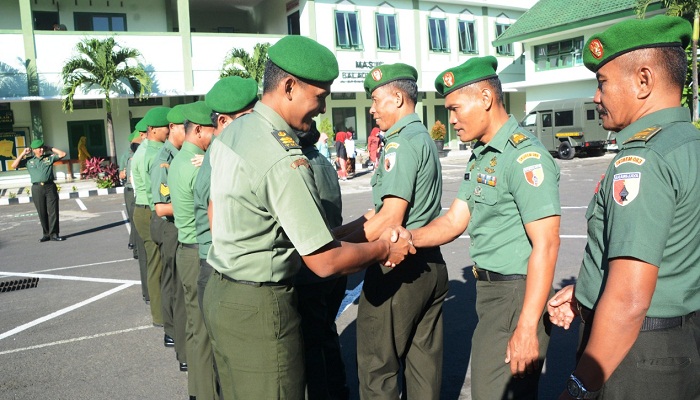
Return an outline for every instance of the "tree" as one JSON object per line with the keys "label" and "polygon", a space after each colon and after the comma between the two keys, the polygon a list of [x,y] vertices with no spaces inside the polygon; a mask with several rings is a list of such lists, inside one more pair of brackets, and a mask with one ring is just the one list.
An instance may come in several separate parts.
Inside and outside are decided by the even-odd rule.
{"label": "tree", "polygon": [[[667,8],[666,15],[679,16],[690,19],[693,23],[692,44],[690,52],[691,74],[688,80],[692,83],[692,88],[689,92],[688,87],[684,87],[683,95],[684,101],[693,111],[693,122],[700,120],[700,107],[698,107],[698,60],[697,56],[698,46],[698,39],[700,35],[700,0],[663,0],[663,5]],[[657,0],[636,0],[635,11],[639,18],[644,18],[648,5]]]}
{"label": "tree", "polygon": [[253,78],[261,85],[268,57],[267,53],[271,43],[259,43],[255,45],[252,57],[246,50],[239,48],[234,48],[229,52],[224,61],[220,77],[237,76],[244,78]]}
{"label": "tree", "polygon": [[111,99],[112,93],[125,93],[131,90],[135,97],[144,98],[150,91],[152,82],[147,72],[136,59],[142,55],[138,50],[120,46],[112,36],[106,39],[88,38],[83,39],[76,46],[77,54],[69,59],[64,66],[62,71],[63,89],[63,111],[73,112],[73,101],[77,90],[81,88],[85,91],[95,89],[105,96],[105,102],[107,114],[107,128],[109,147],[109,157],[111,162],[116,164],[116,152],[111,107]]}

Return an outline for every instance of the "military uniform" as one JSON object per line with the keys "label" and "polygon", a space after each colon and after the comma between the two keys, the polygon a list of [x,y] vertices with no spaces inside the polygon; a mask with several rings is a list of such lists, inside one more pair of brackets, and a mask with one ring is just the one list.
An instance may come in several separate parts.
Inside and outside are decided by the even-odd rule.
{"label": "military uniform", "polygon": [[[589,239],[576,286],[576,298],[584,308],[593,309],[600,295],[611,258],[631,257],[659,267],[658,278],[644,326],[631,350],[603,387],[600,396],[607,398],[662,398],[687,399],[700,397],[700,361],[698,337],[693,337],[693,330],[698,328],[697,313],[700,308],[700,271],[697,267],[700,262],[700,193],[699,176],[700,133],[690,122],[689,110],[683,107],[660,110],[641,118],[618,133],[617,140],[622,144],[619,152],[609,166],[587,210]],[[583,349],[590,334],[592,315],[586,314],[581,328],[584,333]],[[654,323],[664,325],[664,329],[654,329]],[[674,321],[674,326],[665,325]]]}
{"label": "military uniform", "polygon": [[[448,290],[448,273],[439,247],[419,249],[415,255],[410,255],[395,269],[374,265],[367,269],[359,305],[357,321],[357,357],[361,399],[398,398],[400,391],[397,376],[404,366],[405,395],[419,399],[438,399],[440,395],[442,368],[443,336],[442,305]],[[387,131],[384,150],[377,170],[371,180],[373,199],[376,212],[381,211],[385,196],[395,196],[408,201],[406,229],[420,228],[439,216],[441,209],[442,179],[437,149],[416,114],[411,114],[399,120]]]}
{"label": "military uniform", "polygon": [[[210,152],[208,149],[205,154],[194,184],[194,207],[196,236],[198,245],[198,252],[200,259],[200,271],[197,282],[198,296],[199,305],[203,312],[203,298],[207,282],[214,270],[207,261],[207,255],[212,242],[208,212],[208,208],[210,196],[211,167],[210,160]],[[212,143],[217,139],[213,138]]]}
{"label": "military uniform", "polygon": [[[154,209],[151,220],[151,233],[153,240],[158,246],[161,254],[162,270],[160,282],[162,301],[162,309],[165,331],[172,337],[175,341],[175,349],[178,360],[182,363],[187,363],[186,342],[191,339],[185,328],[187,320],[184,301],[184,294],[181,281],[177,271],[176,260],[176,255],[178,243],[178,231],[174,224],[174,218],[170,216],[159,217],[155,211],[155,203],[171,203],[168,182],[169,165],[173,158],[178,154],[179,150],[168,139],[155,158],[151,168],[151,192],[154,205]],[[173,335],[169,334],[172,329]]]}
{"label": "military uniform", "polygon": [[55,237],[59,237],[59,201],[57,188],[54,182],[53,166],[54,162],[62,158],[57,155],[53,154],[39,157],[32,155],[20,162],[19,167],[21,168],[26,167],[30,175],[30,179],[32,183],[32,200],[38,213],[43,232],[43,238]]}
{"label": "military uniform", "polygon": [[[301,326],[304,339],[305,363],[307,390],[307,400],[348,399],[349,391],[346,382],[346,375],[335,320],[344,297],[347,283],[347,276],[320,278],[304,265],[294,280],[298,298],[298,308],[301,319]],[[320,135],[315,129],[310,132],[299,133],[303,154],[308,158],[321,202],[329,227],[334,228],[342,225],[342,203],[341,192],[335,167],[314,147]]]}
{"label": "military uniform", "polygon": [[[134,214],[134,221],[138,234],[142,238],[146,252],[147,264],[147,275],[148,291],[150,299],[150,307],[154,325],[163,325],[162,298],[160,284],[162,269],[161,256],[157,245],[153,240],[150,227],[153,207],[151,191],[151,185],[150,168],[157,153],[163,146],[163,142],[144,140],[139,147],[132,158],[132,171],[136,196]],[[173,337],[174,333],[166,331],[167,335]]]}
{"label": "military uniform", "polygon": [[[487,144],[477,142],[456,198],[467,202],[471,216],[467,231],[471,237],[470,254],[475,263],[475,272],[478,276],[476,309],[479,320],[472,341],[471,367],[472,371],[472,397],[480,399],[499,399],[507,395],[515,399],[536,398],[540,371],[513,380],[509,364],[503,362],[508,342],[515,330],[522,308],[525,294],[528,263],[532,247],[525,230],[525,224],[561,213],[558,193],[559,169],[551,156],[538,140],[520,127],[512,115]],[[541,317],[537,331],[540,358],[544,360],[550,337],[545,328],[545,321]]]}
{"label": "military uniform", "polygon": [[310,254],[334,240],[327,227],[308,161],[302,154],[296,136],[286,122],[268,106],[258,102],[253,113],[234,120],[210,147],[212,173],[211,194],[215,216],[212,222],[212,243],[207,260],[217,272],[209,280],[204,296],[204,312],[213,346],[224,399],[302,399],[304,395],[304,371],[300,319],[296,309],[296,295],[291,282],[301,266],[301,255]]}

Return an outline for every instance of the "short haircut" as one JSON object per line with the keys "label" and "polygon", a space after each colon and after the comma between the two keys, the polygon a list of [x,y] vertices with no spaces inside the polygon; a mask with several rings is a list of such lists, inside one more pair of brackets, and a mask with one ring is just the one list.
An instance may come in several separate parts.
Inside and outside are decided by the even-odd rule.
{"label": "short haircut", "polygon": [[284,78],[292,75],[279,67],[270,60],[268,59],[266,63],[264,74],[263,83],[263,93],[269,93],[275,90],[275,89]]}
{"label": "short haircut", "polygon": [[417,98],[418,90],[416,81],[409,79],[400,79],[395,81],[389,82],[387,85],[396,89],[404,93],[407,98],[411,100],[414,105],[417,103]]}
{"label": "short haircut", "polygon": [[685,85],[688,66],[687,56],[683,48],[676,46],[671,47],[665,47],[647,48],[633,51],[625,55],[625,62],[626,70],[631,73],[642,63],[646,62],[658,67],[662,75],[667,79],[669,84],[682,90]]}
{"label": "short haircut", "polygon": [[494,103],[505,107],[504,99],[501,82],[498,77],[494,77],[487,79],[470,84],[457,90],[472,91],[477,91],[481,87],[480,85],[484,84],[488,85],[491,90],[493,97]]}

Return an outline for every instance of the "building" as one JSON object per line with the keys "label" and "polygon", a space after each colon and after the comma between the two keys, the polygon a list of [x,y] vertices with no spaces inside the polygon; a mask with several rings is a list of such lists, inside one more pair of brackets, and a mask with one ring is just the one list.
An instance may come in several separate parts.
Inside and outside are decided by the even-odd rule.
{"label": "building", "polygon": [[[13,155],[33,138],[42,138],[53,146],[66,150],[70,159],[77,159],[77,140],[86,135],[90,154],[100,156],[108,155],[104,96],[94,90],[77,94],[74,113],[63,113],[61,101],[61,69],[79,41],[86,37],[102,38],[113,35],[119,45],[137,49],[142,53],[142,63],[153,78],[154,86],[148,101],[138,101],[126,90],[113,94],[112,109],[117,155],[127,150],[127,136],[149,107],[162,104],[168,106],[194,101],[207,92],[218,78],[226,54],[233,48],[242,48],[250,52],[257,43],[274,43],[286,34],[300,34],[313,38],[335,53],[342,73],[333,85],[326,112],[319,119],[328,118],[336,130],[354,127],[359,145],[365,142],[373,123],[368,113],[371,102],[363,91],[362,83],[365,75],[376,64],[402,62],[417,66],[420,96],[417,111],[429,129],[436,119],[447,122],[444,100],[436,94],[433,84],[438,72],[476,56],[495,55],[499,60],[499,70],[505,83],[523,80],[522,46],[510,41],[495,48],[492,43],[533,4],[536,0],[397,0],[381,2],[321,0],[161,0],[3,0],[0,4],[0,43],[4,44],[0,57],[0,178],[17,178],[23,172],[7,171]],[[506,105],[521,118],[525,107],[525,94],[517,91],[505,95]],[[454,132],[450,131],[446,140],[453,148],[458,144]]]}

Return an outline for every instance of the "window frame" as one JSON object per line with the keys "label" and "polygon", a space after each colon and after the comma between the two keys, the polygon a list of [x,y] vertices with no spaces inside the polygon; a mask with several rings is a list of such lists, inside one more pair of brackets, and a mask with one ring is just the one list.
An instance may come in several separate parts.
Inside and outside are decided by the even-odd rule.
{"label": "window frame", "polygon": [[[430,51],[444,53],[448,53],[450,52],[447,22],[447,18],[428,17],[428,33],[429,47]],[[435,29],[435,33],[433,33],[433,26]],[[437,38],[433,37],[437,34]]]}
{"label": "window frame", "polygon": [[[400,49],[398,26],[396,14],[375,13],[375,17],[377,40],[377,49],[391,51],[399,51]],[[383,19],[385,40],[386,40],[386,45],[382,47],[381,41],[380,18]],[[391,39],[391,26],[393,25],[395,43],[392,46]],[[393,22],[388,21],[393,18]]]}
{"label": "window frame", "polygon": [[[361,32],[359,18],[359,13],[356,11],[342,11],[336,10],[334,16],[335,16],[336,34],[336,47],[348,50],[364,50]],[[345,36],[341,42],[341,36],[339,21],[339,16],[342,16],[344,32],[342,36]],[[355,36],[352,34],[354,29]],[[354,27],[352,26],[354,22]]]}
{"label": "window frame", "polygon": [[[496,51],[497,55],[506,56],[513,56],[514,54],[513,47],[513,43],[508,43],[500,46],[496,46]],[[509,24],[503,23],[495,23],[496,31],[496,38],[500,37],[512,24],[508,23]]]}
{"label": "window frame", "polygon": [[[78,31],[105,32],[124,32],[128,31],[127,20],[127,14],[125,13],[92,12],[74,12],[74,25]],[[95,30],[95,18],[108,18],[108,30]],[[123,30],[114,30],[113,18],[120,18],[123,22]],[[82,29],[82,23],[89,21],[90,26],[89,30]]]}
{"label": "window frame", "polygon": [[[461,53],[468,54],[478,54],[479,52],[477,34],[476,21],[458,20],[458,35],[460,50]],[[471,26],[472,30],[472,50],[467,50],[464,42],[463,41],[462,29],[463,25],[465,28],[465,32],[469,32],[468,26]]]}
{"label": "window frame", "polygon": [[535,64],[535,71],[543,71],[583,66],[582,54],[582,50],[584,42],[583,36],[580,36],[533,46],[533,60]]}

